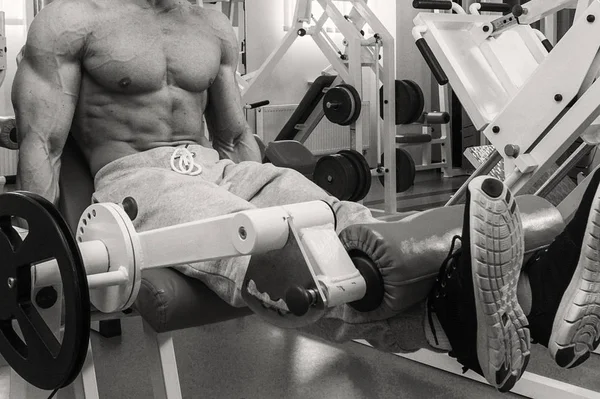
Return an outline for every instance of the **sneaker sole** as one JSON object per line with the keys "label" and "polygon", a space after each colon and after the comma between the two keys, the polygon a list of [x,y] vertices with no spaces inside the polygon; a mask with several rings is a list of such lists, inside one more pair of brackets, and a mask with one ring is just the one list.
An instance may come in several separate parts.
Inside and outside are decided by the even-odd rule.
{"label": "sneaker sole", "polygon": [[552,356],[557,364],[562,367],[571,368],[583,363],[598,346],[600,342],[600,190],[597,190],[589,214],[584,238],[578,264],[570,283],[562,298],[555,317],[548,347]]}
{"label": "sneaker sole", "polygon": [[473,284],[474,288],[478,326],[477,335],[477,352],[480,365],[487,380],[501,392],[509,391],[517,382],[525,370],[530,356],[530,334],[526,317],[517,299],[517,287],[523,260],[524,248],[524,240],[520,215],[514,198],[506,186],[496,179],[483,176],[474,179],[469,185],[471,199],[469,216],[471,237],[470,243]]}

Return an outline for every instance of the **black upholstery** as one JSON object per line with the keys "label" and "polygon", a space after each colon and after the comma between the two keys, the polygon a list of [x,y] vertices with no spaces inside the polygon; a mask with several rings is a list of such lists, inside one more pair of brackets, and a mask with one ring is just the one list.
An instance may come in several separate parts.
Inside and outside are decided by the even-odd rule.
{"label": "black upholstery", "polygon": [[[135,306],[143,318],[158,332],[164,332],[218,322],[247,315],[251,313],[248,308],[233,308],[223,301],[200,281],[189,278],[171,268],[146,270],[142,277],[142,283]],[[67,141],[61,160],[62,164],[59,184],[60,188],[59,208],[72,230],[75,231],[78,222],[86,207],[90,205],[94,189],[93,180],[86,162],[75,141],[70,137]]]}

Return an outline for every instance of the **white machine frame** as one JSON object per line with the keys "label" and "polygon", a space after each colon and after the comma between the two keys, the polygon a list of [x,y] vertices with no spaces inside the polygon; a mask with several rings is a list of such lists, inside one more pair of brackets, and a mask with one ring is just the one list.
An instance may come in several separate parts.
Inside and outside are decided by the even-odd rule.
{"label": "white machine frame", "polygon": [[[385,176],[385,191],[384,198],[386,214],[396,214],[397,208],[395,150],[396,146],[395,103],[394,83],[396,78],[395,42],[393,37],[368,6],[366,0],[348,0],[353,7],[346,19],[332,0],[297,0],[293,20],[290,29],[281,42],[259,69],[244,76],[247,83],[243,83],[242,99],[249,98],[255,90],[265,82],[295,41],[302,36],[311,37],[329,62],[338,77],[332,86],[343,82],[354,86],[363,98],[363,67],[369,67],[375,73],[377,84],[381,82],[383,86],[384,110],[384,120],[377,119],[377,135],[385,156],[385,165],[378,168],[373,173]],[[361,116],[351,127],[351,147],[362,153],[363,147],[363,125]],[[344,38],[345,50],[341,51],[324,28],[324,24],[331,19]],[[299,136],[303,136],[303,132],[310,132],[324,116],[321,102],[300,130]],[[313,1],[317,1],[324,11],[317,21],[312,13]],[[365,39],[360,31],[367,24],[377,33],[372,37]],[[375,96],[377,110],[379,110],[379,97],[378,92]],[[377,57],[379,53],[383,55],[380,63]],[[344,54],[345,60],[340,59],[340,54]],[[378,147],[378,157],[382,153]]]}
{"label": "white machine frame", "polygon": [[7,55],[6,51],[7,43],[5,31],[5,13],[2,11],[0,11],[0,86],[2,85],[6,76],[7,62]]}
{"label": "white machine frame", "polygon": [[[587,145],[598,145],[598,125],[595,121],[600,114],[600,106],[596,99],[600,93],[600,84],[594,81],[600,69],[600,58],[597,54],[599,24],[582,18],[576,19],[573,26],[549,54],[541,44],[543,35],[527,25],[570,6],[574,0],[533,0],[524,6],[527,13],[503,25],[508,17],[496,18],[489,15],[466,14],[464,10],[457,15],[421,13],[415,18],[414,39],[424,38],[436,57],[476,128],[480,129],[498,152],[471,176],[484,174],[502,158],[505,166],[506,184],[517,194],[524,192],[550,168],[561,154],[581,135]],[[596,0],[578,2],[577,16],[599,13],[600,5]],[[518,46],[518,53],[508,49],[508,45]],[[467,182],[456,195],[456,199],[465,191]],[[462,49],[456,37],[462,35]],[[469,63],[462,54],[470,54]],[[560,168],[556,176],[564,172]],[[565,162],[564,169],[570,164]],[[576,97],[576,102],[569,106]]]}
{"label": "white machine frame", "polygon": [[[324,305],[319,312],[323,314],[325,309],[361,299],[366,294],[366,282],[354,265],[335,232],[335,219],[332,208],[322,200],[303,203],[245,211],[218,217],[137,233],[125,211],[119,205],[108,203],[92,204],[81,217],[76,237],[83,260],[90,290],[90,299],[95,308],[106,314],[114,314],[128,309],[136,299],[143,270],[200,262],[210,260],[263,253],[283,248],[293,234],[315,283],[314,300]],[[155,398],[181,398],[179,384],[170,334],[156,334],[144,323],[147,342],[156,358],[155,366],[160,375],[153,378]],[[84,369],[73,385],[76,399],[98,398],[97,387],[90,342]],[[32,266],[32,289],[48,286],[60,287],[60,273],[56,260],[49,260]],[[43,397],[48,394],[28,386],[13,372],[11,376],[11,398],[19,399]],[[37,308],[50,325],[55,327],[55,334],[60,334],[60,322],[61,302],[59,301],[47,311]],[[280,301],[270,303],[279,310],[273,313],[274,324],[285,326],[287,322],[276,315],[289,309]],[[296,327],[314,321],[315,311],[304,316],[295,317],[290,325]]]}

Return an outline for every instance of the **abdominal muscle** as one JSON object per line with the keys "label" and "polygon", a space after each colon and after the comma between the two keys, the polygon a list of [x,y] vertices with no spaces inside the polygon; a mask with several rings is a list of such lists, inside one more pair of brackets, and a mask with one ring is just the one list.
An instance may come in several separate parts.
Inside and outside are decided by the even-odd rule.
{"label": "abdominal muscle", "polygon": [[190,93],[173,86],[167,86],[155,92],[138,94],[96,92],[98,93],[81,93],[71,132],[88,161],[93,176],[104,166],[120,158],[159,147],[169,146],[173,147],[186,144],[198,144],[211,148],[209,140],[204,136],[203,119],[203,112],[206,106],[206,92],[198,93]]}

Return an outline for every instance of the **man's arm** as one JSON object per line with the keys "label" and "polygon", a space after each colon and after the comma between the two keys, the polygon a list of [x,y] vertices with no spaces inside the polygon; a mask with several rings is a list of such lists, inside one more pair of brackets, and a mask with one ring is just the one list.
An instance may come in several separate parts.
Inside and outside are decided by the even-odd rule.
{"label": "man's arm", "polygon": [[12,89],[12,100],[15,111],[20,144],[19,162],[17,172],[17,189],[35,192],[56,204],[59,195],[58,182],[60,167],[60,157],[69,132],[78,98],[81,75],[80,58],[85,38],[85,32],[77,21],[81,19],[81,10],[72,6],[74,2],[67,1],[50,5],[42,10],[36,17],[30,28],[23,58],[18,68]]}
{"label": "man's arm", "polygon": [[227,18],[221,13],[215,12],[210,16],[215,18],[214,25],[216,29],[222,36],[222,50],[221,63],[217,77],[208,91],[208,104],[205,113],[208,129],[212,139],[214,148],[219,154],[221,158],[228,158],[235,162],[248,161],[261,162],[260,150],[251,130],[245,118],[241,102],[241,97],[235,76],[239,54],[236,36]]}

